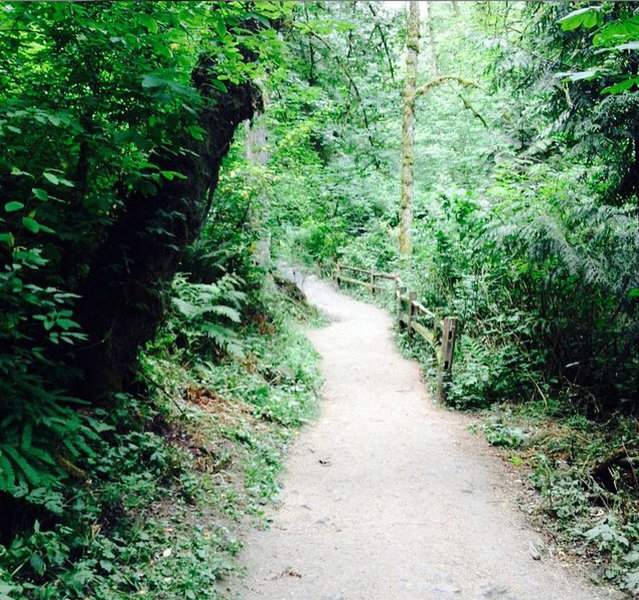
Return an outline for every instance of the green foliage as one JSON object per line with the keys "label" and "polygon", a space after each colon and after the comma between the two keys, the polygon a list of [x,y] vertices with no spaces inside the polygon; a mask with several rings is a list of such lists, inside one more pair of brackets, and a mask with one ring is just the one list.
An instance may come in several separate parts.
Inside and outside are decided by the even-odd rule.
{"label": "green foliage", "polygon": [[[144,6],[6,3],[0,11],[3,44],[0,53],[0,139],[5,150],[0,158],[0,360],[0,488],[4,505],[0,530],[7,543],[0,557],[0,598],[119,598],[164,592],[180,598],[214,594],[214,581],[229,568],[224,556],[238,549],[225,533],[203,524],[192,537],[183,533],[168,562],[163,552],[173,544],[168,529],[153,518],[153,503],[175,491],[175,479],[184,480],[184,497],[188,496],[183,453],[168,442],[160,425],[168,410],[157,412],[134,396],[122,395],[97,409],[107,399],[92,386],[111,392],[119,388],[114,381],[89,381],[85,372],[88,353],[114,336],[114,323],[137,310],[151,333],[162,312],[162,302],[152,303],[154,292],[161,301],[177,265],[186,228],[198,231],[210,206],[218,172],[209,165],[203,179],[210,179],[190,208],[186,201],[193,178],[173,167],[211,137],[202,125],[204,85],[228,94],[278,67],[282,43],[271,25],[291,14],[291,6],[268,2],[254,4],[161,2]],[[240,278],[222,273],[244,271],[249,253],[237,247],[213,278],[203,270],[191,281],[179,276],[173,285],[169,330],[163,330],[164,341],[180,339],[182,351],[214,358],[238,348],[237,322],[247,301]],[[112,305],[113,316],[91,308],[87,292],[108,297],[110,289],[140,292]],[[116,236],[148,206],[153,214],[127,240]],[[157,241],[152,254],[140,256],[138,245],[151,238]],[[150,265],[151,279],[139,278],[139,265]],[[86,284],[97,271],[104,274],[89,291]],[[133,371],[133,359],[121,358],[125,370]],[[228,227],[221,215],[210,229]],[[143,372],[141,377],[153,386],[155,374]],[[247,238],[225,236],[238,246]],[[214,261],[200,256],[210,271]],[[209,250],[220,240],[211,236]],[[175,257],[162,265],[161,256]],[[95,326],[104,317],[106,328]]]}
{"label": "green foliage", "polygon": [[33,273],[48,263],[40,250],[15,245],[7,251],[11,261],[0,274],[0,303],[4,308],[0,321],[0,340],[3,350],[0,354],[0,412],[3,416],[0,426],[0,490],[35,504],[41,504],[52,512],[61,513],[59,504],[62,485],[68,478],[74,462],[91,453],[90,444],[98,438],[99,423],[76,412],[80,402],[50,384],[52,372],[61,380],[64,376],[64,366],[57,357],[60,345],[70,345],[85,338],[72,318],[72,311],[69,307],[75,296],[51,286],[43,287],[32,282]]}
{"label": "green foliage", "polygon": [[[219,580],[236,568],[234,558],[241,546],[229,525],[229,519],[240,522],[246,514],[261,519],[265,505],[279,489],[280,456],[294,429],[315,415],[319,382],[317,357],[302,334],[294,330],[283,313],[276,312],[269,321],[269,328],[242,329],[243,354],[209,361],[197,335],[201,321],[184,320],[180,328],[188,336],[192,328],[196,345],[176,348],[170,323],[141,359],[144,378],[153,382],[158,394],[149,400],[119,394],[112,407],[92,410],[92,420],[102,425],[102,439],[93,441],[94,451],[84,459],[86,472],[92,476],[70,494],[58,494],[56,505],[49,492],[35,490],[30,497],[42,496],[39,503],[62,518],[39,523],[14,539],[0,554],[0,569],[5,587],[0,589],[10,600],[94,597],[98,600],[112,600],[132,597],[199,598],[203,592],[212,598],[219,598]],[[236,289],[239,281],[231,278],[214,289],[209,287],[184,290],[180,297],[190,304],[186,312],[200,314],[195,297],[210,292],[215,302],[221,301],[215,293],[238,294],[236,301],[242,302],[245,296]],[[286,305],[278,292],[268,300],[276,307]],[[190,286],[181,275],[176,286]],[[219,318],[216,310],[205,318]]]}
{"label": "green foliage", "polygon": [[[632,260],[639,248],[633,210],[599,206],[588,199],[586,189],[574,184],[581,177],[578,168],[564,173],[544,167],[519,165],[520,175],[509,174],[496,180],[495,185],[486,191],[490,202],[479,203],[467,197],[444,199],[445,217],[432,216],[428,231],[436,234],[419,258],[430,267],[417,292],[432,306],[445,306],[444,311],[458,314],[464,324],[463,334],[474,340],[460,340],[460,355],[451,402],[477,406],[503,400],[525,399],[542,393],[543,381],[556,390],[559,383],[565,385],[573,407],[592,410],[631,406],[637,383],[633,374],[636,357],[632,352],[638,309],[627,296],[636,278]],[[605,347],[611,349],[604,358],[597,349]],[[598,398],[596,406],[589,406],[593,397]]]}
{"label": "green foliage", "polygon": [[200,351],[204,354],[209,346],[237,355],[241,354],[241,346],[237,335],[230,325],[241,322],[240,309],[247,295],[239,289],[243,281],[227,274],[215,283],[189,283],[184,275],[178,274],[173,282],[172,315],[167,324],[167,331],[181,343],[185,344],[190,352]]}
{"label": "green foliage", "polygon": [[[0,183],[4,198],[0,212],[0,333],[3,412],[12,416],[0,426],[0,442],[6,474],[3,485],[22,495],[25,481],[32,486],[42,477],[53,484],[62,475],[53,458],[62,439],[67,446],[62,451],[75,461],[79,442],[90,434],[64,390],[82,388],[80,366],[87,350],[104,340],[90,340],[79,329],[76,306],[86,300],[76,295],[91,274],[109,231],[133,212],[126,204],[131,195],[156,196],[165,182],[183,182],[187,176],[163,164],[159,155],[191,152],[189,139],[204,140],[198,116],[204,105],[191,75],[204,55],[215,56],[206,72],[212,86],[222,91],[258,76],[277,64],[280,44],[269,23],[290,13],[290,8],[267,2],[251,8],[239,4],[163,2],[129,9],[123,5],[27,5],[7,2],[0,12],[4,43],[0,56],[0,136],[5,150],[0,160]],[[162,240],[156,251],[175,252],[177,239],[167,224],[185,217],[174,211],[150,221],[137,237],[156,236]],[[27,439],[33,430],[34,444],[16,444],[17,439]],[[139,259],[129,244],[129,265]],[[113,263],[110,273],[117,279],[119,266]],[[112,328],[95,337],[113,335]],[[106,293],[110,282],[102,281]]]}
{"label": "green foliage", "polygon": [[[508,404],[529,412],[565,420],[571,434],[556,431],[551,420],[542,426],[549,432],[541,441],[527,423],[492,414],[483,430],[491,444],[507,448],[514,467],[531,466],[542,498],[541,511],[553,517],[556,528],[580,554],[599,552],[602,576],[632,590],[636,583],[636,489],[625,484],[621,472],[613,475],[619,487],[614,493],[602,490],[589,474],[625,438],[601,432],[599,423],[618,413],[636,415],[639,398],[639,340],[637,200],[638,191],[635,3],[461,3],[462,18],[454,19],[443,3],[432,3],[434,45],[441,74],[454,73],[481,83],[481,88],[456,98],[445,86],[417,101],[413,254],[410,270],[398,261],[395,248],[399,169],[398,118],[381,110],[377,126],[385,131],[387,153],[379,153],[380,183],[369,190],[358,176],[343,176],[343,185],[328,193],[314,182],[319,171],[329,183],[334,168],[348,174],[349,149],[341,147],[344,155],[296,153],[308,163],[306,181],[284,178],[286,194],[315,199],[314,218],[291,222],[293,255],[311,258],[322,265],[340,257],[347,265],[398,271],[423,304],[439,315],[456,315],[460,323],[448,402],[461,409],[479,409]],[[411,341],[410,350],[436,379],[436,365],[431,350]],[[420,60],[422,81],[432,78],[433,63],[426,39]],[[361,212],[360,192],[367,193],[369,212]],[[360,27],[355,15],[342,18]],[[378,83],[378,95],[389,81]]]}
{"label": "green foliage", "polygon": [[[639,539],[639,524],[637,520],[637,481],[633,469],[627,470],[626,458],[635,454],[638,424],[631,418],[616,417],[603,424],[574,414],[562,416],[551,403],[540,402],[534,405],[495,405],[480,426],[490,444],[507,448],[508,460],[517,468],[526,467],[532,483],[539,493],[526,498],[527,510],[539,523],[550,529],[565,549],[580,557],[587,557],[594,563],[592,577],[597,581],[613,581],[623,589],[636,592],[637,546]],[[517,449],[517,454],[511,454],[512,447]]]}
{"label": "green foliage", "polygon": [[[625,53],[639,50],[639,16],[626,8],[620,12],[613,12],[613,7],[607,7],[602,4],[576,10],[558,20],[563,30],[570,31],[580,28],[589,29],[597,28],[592,38],[592,44],[606,60],[601,67],[578,73],[571,73],[567,76],[572,81],[601,78],[604,74],[611,75],[619,81],[604,88],[601,94],[619,94],[632,89],[639,81],[635,73],[627,72],[629,61],[624,60]],[[613,17],[606,20],[606,11]]]}
{"label": "green foliage", "polygon": [[395,112],[396,85],[395,67],[399,54],[399,18],[390,18],[384,7],[376,3],[348,4],[312,2],[295,6],[295,19],[290,29],[285,30],[289,44],[288,68],[271,81],[276,90],[276,98],[266,116],[274,180],[271,228],[282,243],[277,249],[283,257],[319,264],[327,272],[351,240],[370,230],[376,230],[378,219],[392,219],[394,213],[392,195],[397,186],[389,177],[395,142],[386,122]]}

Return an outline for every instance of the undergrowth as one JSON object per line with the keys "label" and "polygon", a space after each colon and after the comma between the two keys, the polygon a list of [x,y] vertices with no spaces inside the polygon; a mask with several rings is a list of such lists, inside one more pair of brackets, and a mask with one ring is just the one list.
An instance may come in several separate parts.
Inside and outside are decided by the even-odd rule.
{"label": "undergrowth", "polygon": [[[234,557],[242,546],[234,532],[245,518],[264,524],[264,507],[278,492],[281,457],[296,428],[315,416],[319,378],[314,350],[285,314],[313,320],[312,310],[278,290],[268,301],[269,312],[244,307],[247,324],[230,336],[230,344],[213,345],[207,351],[204,339],[210,331],[205,312],[197,307],[184,278],[178,278],[176,310],[160,336],[141,356],[141,379],[152,392],[151,398],[120,394],[107,409],[95,409],[91,416],[102,424],[101,437],[70,493],[41,499],[33,523],[0,549],[0,600],[54,600],[89,598],[97,600],[221,598],[220,579],[236,568]],[[239,304],[226,311],[221,304],[212,311],[218,321],[225,313],[234,322],[239,315]],[[223,325],[212,331],[215,341],[226,335],[229,326]],[[205,296],[215,298],[219,288],[207,287]],[[178,326],[182,319],[189,319],[189,328]],[[244,299],[234,292],[237,301]]]}
{"label": "undergrowth", "polygon": [[591,565],[591,578],[598,582],[609,581],[632,595],[639,592],[639,458],[639,421],[618,415],[600,422],[579,415],[560,412],[558,403],[543,404],[513,405],[495,405],[492,411],[485,413],[479,428],[490,444],[503,448],[505,457],[516,468],[525,470],[531,486],[537,493],[530,496],[526,510],[552,533],[557,543],[568,553],[585,560]]}

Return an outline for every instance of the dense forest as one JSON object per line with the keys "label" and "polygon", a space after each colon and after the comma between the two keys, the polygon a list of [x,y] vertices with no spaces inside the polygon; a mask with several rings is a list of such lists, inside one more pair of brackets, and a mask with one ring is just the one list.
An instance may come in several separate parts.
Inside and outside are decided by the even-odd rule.
{"label": "dense forest", "polygon": [[[315,355],[290,320],[321,320],[281,273],[281,264],[300,265],[328,277],[338,262],[399,274],[426,305],[459,317],[460,329],[448,402],[457,409],[482,411],[488,441],[506,447],[509,461],[528,470],[540,497],[538,510],[567,548],[598,563],[597,577],[631,591],[639,589],[639,430],[639,2],[159,2],[4,2],[0,8],[0,189],[0,600],[219,597],[218,580],[235,567],[231,558],[240,546],[231,526],[246,516],[258,520],[277,485],[278,458],[295,428],[314,416],[318,381]],[[231,463],[241,476],[223,476]]]}

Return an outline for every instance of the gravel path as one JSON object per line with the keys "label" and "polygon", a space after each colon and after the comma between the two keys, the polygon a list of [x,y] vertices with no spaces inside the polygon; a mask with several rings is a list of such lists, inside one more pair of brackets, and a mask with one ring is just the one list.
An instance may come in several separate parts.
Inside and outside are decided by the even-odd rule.
{"label": "gravel path", "polygon": [[289,457],[280,507],[274,511],[270,530],[249,532],[242,558],[248,574],[231,585],[232,595],[243,600],[607,600],[621,597],[608,589],[592,587],[576,568],[555,561],[545,552],[533,558],[540,541],[518,510],[502,463],[480,437],[469,434],[467,417],[437,408],[425,391],[418,365],[399,356],[391,336],[391,319],[384,311],[344,296],[311,276],[302,283],[308,298],[331,316],[332,325],[308,334],[322,358],[321,368],[324,375],[322,417],[299,437]]}

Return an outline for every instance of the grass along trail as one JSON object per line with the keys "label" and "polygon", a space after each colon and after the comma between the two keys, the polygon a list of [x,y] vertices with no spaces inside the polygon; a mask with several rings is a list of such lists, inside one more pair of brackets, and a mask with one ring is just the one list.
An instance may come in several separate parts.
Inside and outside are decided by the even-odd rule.
{"label": "grass along trail", "polygon": [[622,597],[617,592],[591,585],[576,566],[559,562],[542,549],[539,534],[527,526],[511,492],[503,465],[483,440],[467,432],[468,418],[436,407],[425,391],[418,365],[401,357],[392,341],[390,316],[382,310],[344,296],[311,276],[302,283],[308,298],[332,318],[330,326],[308,333],[322,358],[321,368],[325,378],[321,419],[302,434],[289,455],[280,506],[273,512],[271,529],[249,532],[242,557],[248,575],[231,583],[231,597],[243,600],[447,600],[606,600]]}

